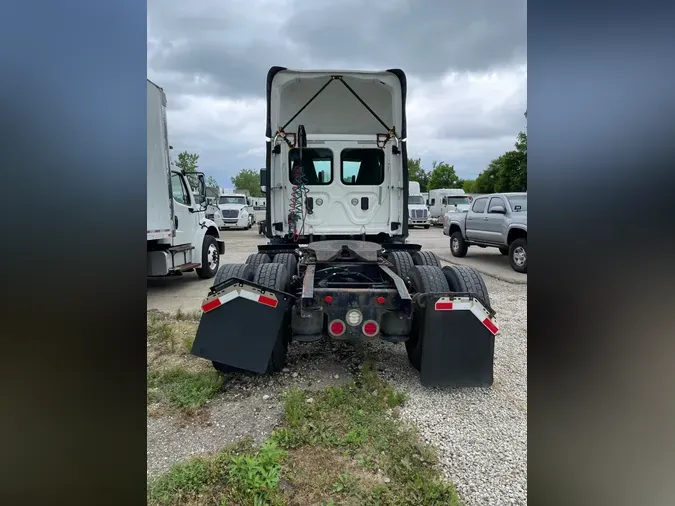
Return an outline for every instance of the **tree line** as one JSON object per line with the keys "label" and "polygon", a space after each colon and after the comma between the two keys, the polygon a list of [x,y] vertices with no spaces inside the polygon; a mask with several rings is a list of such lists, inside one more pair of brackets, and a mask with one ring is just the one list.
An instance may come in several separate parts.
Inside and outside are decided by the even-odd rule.
{"label": "tree line", "polygon": [[[430,170],[426,170],[422,167],[420,158],[410,158],[408,162],[409,180],[419,182],[422,193],[432,189],[445,188],[455,188],[462,189],[468,193],[486,193],[527,191],[527,132],[520,132],[517,136],[514,150],[508,151],[492,161],[475,179],[461,179],[456,175],[454,166],[443,161],[439,162],[434,161]],[[237,175],[230,178],[232,184],[235,188],[248,190],[253,197],[262,197],[259,184],[259,171],[252,169],[241,169]],[[184,151],[178,154],[175,164],[189,176],[197,171],[199,159],[199,154]],[[207,186],[218,189],[219,185],[212,176],[207,176]],[[196,189],[196,178],[189,179]]]}
{"label": "tree line", "polygon": [[[251,169],[243,169],[235,176],[230,178],[234,188],[249,190],[251,197],[261,197],[262,193],[260,190],[259,175],[258,171]],[[193,188],[197,188],[197,182],[196,177],[190,175],[197,172],[199,161],[199,154],[183,151],[177,155],[177,161],[174,162],[177,167],[185,172]],[[206,182],[207,186],[219,190],[219,185],[213,176],[207,176]]]}
{"label": "tree line", "polygon": [[[408,159],[409,180],[419,182],[422,193],[432,189],[447,188],[463,189],[466,193],[486,193],[527,191],[527,131],[518,133],[515,145],[515,150],[508,151],[497,158],[492,160],[486,169],[481,172],[475,179],[461,179],[456,175],[454,166],[443,162],[433,162],[431,170],[425,170],[421,165],[421,159]],[[525,115],[527,119],[527,111]]]}

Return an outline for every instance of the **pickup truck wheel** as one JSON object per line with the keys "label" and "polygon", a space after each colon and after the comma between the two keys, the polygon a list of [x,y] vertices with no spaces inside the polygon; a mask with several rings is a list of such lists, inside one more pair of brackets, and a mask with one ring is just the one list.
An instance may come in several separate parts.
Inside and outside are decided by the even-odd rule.
{"label": "pickup truck wheel", "polygon": [[[274,289],[280,291],[287,291],[290,276],[284,264],[280,263],[263,263],[257,267],[253,282],[268,288]],[[281,371],[285,365],[290,334],[288,317],[282,324],[266,369],[267,374]]]}
{"label": "pickup truck wheel", "polygon": [[468,246],[462,235],[458,230],[451,235],[450,241],[450,245],[451,253],[454,257],[458,257],[460,258],[466,256],[468,250]]}
{"label": "pickup truck wheel", "polygon": [[414,266],[414,261],[410,254],[406,251],[392,251],[387,255],[387,259],[393,264],[394,268],[394,272],[400,277],[405,279],[408,275],[408,271]]}
{"label": "pickup truck wheel", "polygon": [[500,247],[499,250],[501,254],[505,256],[509,254],[509,248],[507,247]]}
{"label": "pickup truck wheel", "polygon": [[271,263],[271,260],[268,254],[262,253],[255,253],[249,255],[245,263],[251,265],[254,270],[261,264]]}
{"label": "pickup truck wheel", "polygon": [[[434,266],[424,266],[418,265],[410,269],[409,274],[410,281],[413,293],[428,293],[449,292],[450,290],[445,276],[441,268]],[[425,327],[424,308],[416,307],[412,322],[410,337],[405,344],[409,360],[412,366],[419,371],[421,370],[422,350],[424,339]]]}
{"label": "pickup truck wheel", "polygon": [[215,237],[207,234],[204,238],[202,248],[202,254],[201,263],[202,267],[196,269],[197,275],[203,279],[209,279],[214,277],[218,270],[220,257],[219,259],[218,245]]}
{"label": "pickup truck wheel", "polygon": [[522,273],[527,273],[527,240],[523,238],[519,238],[512,242],[509,248],[509,258],[510,264],[514,271]]}
{"label": "pickup truck wheel", "polygon": [[482,299],[484,303],[490,306],[490,300],[487,288],[483,279],[479,272],[471,267],[453,265],[443,267],[442,271],[448,283],[450,291],[455,292],[465,292],[472,293]]}

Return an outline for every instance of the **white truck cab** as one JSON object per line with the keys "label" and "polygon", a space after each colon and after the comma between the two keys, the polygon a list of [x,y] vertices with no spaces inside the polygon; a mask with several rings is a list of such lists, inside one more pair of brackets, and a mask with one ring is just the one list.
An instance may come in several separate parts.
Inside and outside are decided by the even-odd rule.
{"label": "white truck cab", "polygon": [[248,195],[236,191],[231,193],[226,190],[222,190],[218,203],[221,212],[223,224],[222,229],[231,228],[250,229],[255,222],[255,212]]}
{"label": "white truck cab", "polygon": [[194,192],[186,175],[170,161],[166,119],[166,96],[161,88],[147,79],[147,275],[151,277],[173,275],[194,271],[202,278],[212,278],[218,270],[221,256],[224,252],[224,243],[220,238],[216,224],[205,216],[206,206],[206,188],[203,174],[195,173],[199,188]]}
{"label": "white truck cab", "polygon": [[403,241],[407,232],[407,181],[402,167],[406,162],[405,143],[405,76],[394,71],[375,72],[361,71],[308,71],[273,68],[268,77],[268,165],[261,175],[261,186],[266,188],[268,202],[265,231],[272,242],[304,239],[338,237],[376,238],[381,241]]}
{"label": "white truck cab", "polygon": [[445,214],[450,211],[464,211],[469,209],[469,199],[463,189],[435,189],[429,191],[429,207],[431,223],[435,225],[442,225]]}
{"label": "white truck cab", "polygon": [[426,229],[430,228],[429,210],[428,210],[424,196],[420,191],[420,184],[416,181],[409,181],[408,204],[408,221],[409,227],[422,226]]}

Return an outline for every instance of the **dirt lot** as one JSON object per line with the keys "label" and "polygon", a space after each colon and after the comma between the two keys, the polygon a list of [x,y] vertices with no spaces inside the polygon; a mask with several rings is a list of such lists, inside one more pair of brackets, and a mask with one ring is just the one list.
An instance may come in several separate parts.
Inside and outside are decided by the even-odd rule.
{"label": "dirt lot", "polygon": [[[148,438],[148,476],[151,481],[186,459],[215,452],[248,436],[257,445],[278,433],[298,437],[289,421],[294,409],[287,392],[303,396],[298,407],[329,409],[331,405],[325,397],[326,387],[334,387],[333,394],[348,392],[354,402],[363,402],[352,382],[361,375],[365,364],[373,364],[376,377],[397,389],[405,403],[389,393],[397,406],[393,412],[385,405],[375,406],[370,426],[356,427],[346,435],[372,434],[368,440],[384,446],[388,436],[373,429],[388,426],[392,413],[411,426],[436,453],[438,473],[453,485],[463,503],[469,506],[501,504],[527,504],[527,276],[512,272],[507,259],[494,250],[472,248],[461,262],[483,272],[500,328],[495,347],[495,383],[491,389],[432,389],[420,387],[418,373],[409,365],[404,346],[377,342],[354,345],[327,342],[290,344],[287,370],[272,376],[241,375],[215,376],[209,363],[189,356],[189,346],[197,324],[197,310],[212,281],[198,279],[194,272],[174,279],[148,280],[149,337]],[[433,481],[431,474],[408,476],[383,461],[386,452],[373,460],[363,460],[369,451],[367,445],[350,454],[342,447],[326,443],[318,446],[301,446],[290,452],[280,471],[284,478],[280,483],[292,500],[278,504],[366,504],[363,494],[394,492],[401,494],[413,493],[407,484]],[[226,252],[223,263],[241,263],[264,240],[256,230],[225,232]],[[212,469],[212,464],[199,462],[184,469],[172,470],[150,504],[202,504],[197,500],[163,496],[169,483],[175,489],[185,476],[194,489],[196,469]],[[448,241],[439,228],[412,230],[410,240],[448,260],[457,261],[450,255]],[[308,463],[333,461],[354,467],[351,474],[328,473],[317,478],[314,489],[306,477]],[[433,462],[435,457],[424,457],[426,450],[398,450],[389,443],[391,450],[407,452],[424,462]],[[161,312],[179,312],[177,320],[169,330]],[[418,492],[421,498],[453,493],[436,488]],[[308,424],[323,434],[324,428],[310,411]],[[184,375],[189,372],[184,384],[167,382],[171,375]],[[181,406],[180,410],[166,408],[172,402]],[[382,498],[372,504],[394,504]],[[203,504],[212,504],[211,499],[202,494]],[[454,499],[445,499],[442,504],[457,504]],[[362,419],[363,409],[357,409],[357,419]],[[404,456],[399,464],[410,465]],[[427,472],[413,464],[414,471]],[[385,388],[377,384],[372,392]],[[348,400],[342,409],[351,409]]]}

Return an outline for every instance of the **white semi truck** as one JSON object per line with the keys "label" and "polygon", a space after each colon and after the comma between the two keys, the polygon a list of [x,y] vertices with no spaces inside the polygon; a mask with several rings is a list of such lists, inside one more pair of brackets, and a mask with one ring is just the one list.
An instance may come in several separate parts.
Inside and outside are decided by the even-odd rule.
{"label": "white semi truck", "polygon": [[224,243],[220,238],[216,224],[205,217],[206,205],[206,189],[204,175],[197,172],[198,188],[194,192],[185,174],[170,161],[166,115],[166,98],[163,89],[147,79],[147,276],[152,277],[174,275],[195,271],[202,278],[212,278],[216,273],[220,264],[220,255],[224,254]]}
{"label": "white semi truck", "polygon": [[409,181],[408,204],[408,210],[409,214],[408,221],[409,227],[422,226],[426,229],[430,228],[429,210],[428,210],[425,199],[420,190],[420,184],[416,181]]}
{"label": "white semi truck", "polygon": [[254,208],[251,202],[250,193],[248,190],[236,189],[221,189],[221,194],[219,198],[219,206],[223,220],[223,226],[221,230],[229,228],[250,229],[256,223],[255,212]]}
{"label": "white semi truck", "polygon": [[493,381],[494,342],[498,329],[482,275],[469,266],[441,265],[438,256],[408,241],[408,191],[406,102],[407,84],[404,72],[398,69],[381,71],[299,70],[271,67],[267,81],[266,168],[261,170],[261,188],[267,199],[264,233],[269,242],[257,245],[244,263],[222,265],[202,306],[203,312],[191,353],[212,362],[217,371],[271,373],[283,370],[290,342],[317,342],[329,347],[329,340],[359,342],[376,339],[405,344],[411,365],[419,371],[422,384],[430,386],[490,386]]}

